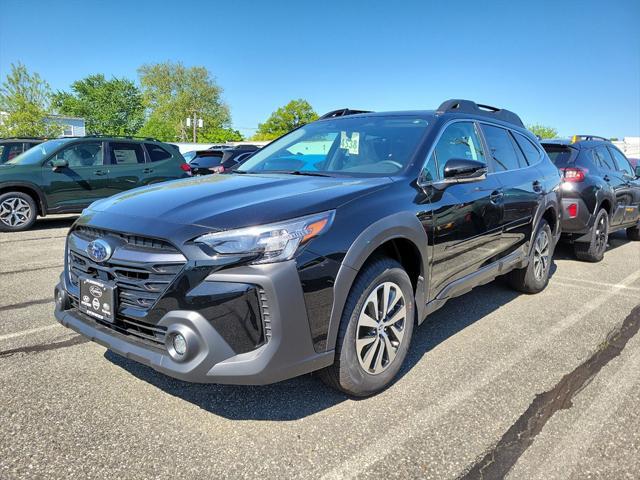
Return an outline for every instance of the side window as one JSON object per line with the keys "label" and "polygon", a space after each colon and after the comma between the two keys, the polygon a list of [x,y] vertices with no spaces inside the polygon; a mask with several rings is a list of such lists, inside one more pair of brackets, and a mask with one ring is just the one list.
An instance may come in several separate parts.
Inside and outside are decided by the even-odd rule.
{"label": "side window", "polygon": [[532,165],[538,162],[540,158],[541,154],[539,150],[529,139],[522,135],[514,131],[513,135],[518,145],[524,154],[528,164]]}
{"label": "side window", "polygon": [[145,162],[143,149],[141,144],[124,142],[110,142],[111,156],[111,164],[117,165],[126,164],[136,164]]}
{"label": "side window", "polygon": [[606,147],[602,146],[598,146],[592,150],[592,154],[594,158],[595,163],[603,170],[609,172],[615,172],[616,170],[614,165],[613,160],[609,152]]}
{"label": "side window", "polygon": [[172,155],[160,146],[152,144],[145,144],[147,151],[152,162],[160,161],[168,159],[172,157]]}
{"label": "side window", "polygon": [[10,143],[12,144],[5,145],[5,147],[6,153],[5,151],[6,159],[7,161],[12,159],[18,155],[23,152],[22,144],[20,143]]}
{"label": "side window", "polygon": [[74,145],[64,149],[55,156],[56,159],[66,160],[70,168],[71,167],[96,166],[103,165],[103,146],[102,142],[87,142]]}
{"label": "side window", "polygon": [[609,150],[613,156],[617,164],[618,170],[625,173],[629,175],[635,176],[634,171],[631,167],[631,165],[627,158],[616,148],[609,147]]}
{"label": "side window", "polygon": [[476,129],[475,124],[471,122],[457,122],[446,127],[441,136],[421,175],[421,181],[425,182],[438,180],[444,178],[444,167],[448,160],[453,159],[465,159],[478,161],[486,164],[486,160],[479,134]]}
{"label": "side window", "polygon": [[490,153],[495,165],[496,172],[511,170],[521,168],[515,146],[510,137],[509,132],[505,129],[488,125],[482,125],[482,129],[485,135]]}

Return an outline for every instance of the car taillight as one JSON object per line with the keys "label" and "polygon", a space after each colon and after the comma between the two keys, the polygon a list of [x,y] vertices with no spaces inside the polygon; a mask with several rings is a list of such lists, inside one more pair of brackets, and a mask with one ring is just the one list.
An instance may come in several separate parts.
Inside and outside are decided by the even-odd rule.
{"label": "car taillight", "polygon": [[578,204],[574,203],[567,205],[567,211],[569,218],[576,218],[578,214]]}
{"label": "car taillight", "polygon": [[180,164],[180,168],[185,172],[189,174],[192,174],[192,170],[189,164],[185,163],[181,163],[183,164]]}
{"label": "car taillight", "polygon": [[216,166],[208,169],[214,173],[223,173],[225,170],[223,166]]}
{"label": "car taillight", "polygon": [[581,182],[585,180],[586,172],[579,168],[562,168],[563,177],[564,181],[574,183]]}

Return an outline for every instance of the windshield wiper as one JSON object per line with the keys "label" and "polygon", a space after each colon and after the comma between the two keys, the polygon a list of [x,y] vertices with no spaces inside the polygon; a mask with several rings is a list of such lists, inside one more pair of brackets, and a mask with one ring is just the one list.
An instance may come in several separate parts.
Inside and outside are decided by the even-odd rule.
{"label": "windshield wiper", "polygon": [[314,171],[290,170],[292,171],[279,171],[277,172],[275,171],[271,173],[280,173],[292,175],[309,176],[328,177],[332,177],[333,175],[326,173],[325,173]]}

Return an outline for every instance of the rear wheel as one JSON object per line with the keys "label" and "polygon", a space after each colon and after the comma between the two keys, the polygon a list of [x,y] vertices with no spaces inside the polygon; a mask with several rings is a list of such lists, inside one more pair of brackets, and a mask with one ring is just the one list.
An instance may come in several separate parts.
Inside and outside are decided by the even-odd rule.
{"label": "rear wheel", "polygon": [[534,238],[527,267],[511,271],[507,278],[510,285],[515,289],[524,293],[537,293],[543,290],[548,284],[550,267],[554,249],[553,238],[550,226],[545,220],[541,220]]}
{"label": "rear wheel", "polygon": [[593,226],[591,230],[591,237],[589,242],[575,242],[574,247],[575,255],[580,260],[590,262],[598,262],[602,260],[607,247],[609,231],[609,222],[607,210],[600,209],[597,215]]}
{"label": "rear wheel", "polygon": [[28,194],[21,192],[10,192],[0,195],[0,231],[21,231],[30,228],[36,220],[37,216],[37,207],[33,198]]}
{"label": "rear wheel", "polygon": [[336,362],[319,373],[325,383],[348,394],[356,396],[367,396],[382,390],[390,384],[404,362],[410,343],[415,319],[414,310],[413,288],[409,277],[399,263],[386,257],[382,257],[371,262],[363,268],[353,285],[346,302],[336,344]]}

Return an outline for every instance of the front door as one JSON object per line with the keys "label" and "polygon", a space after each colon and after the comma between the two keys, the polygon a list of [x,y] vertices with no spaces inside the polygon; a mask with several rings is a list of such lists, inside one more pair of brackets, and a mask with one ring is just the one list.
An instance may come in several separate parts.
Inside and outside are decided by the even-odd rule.
{"label": "front door", "polygon": [[[43,164],[43,175],[45,191],[49,208],[62,211],[75,211],[85,207],[97,199],[109,196],[107,187],[108,181],[108,171],[104,163],[104,146],[102,141],[92,141],[73,144],[61,150],[53,157]],[[54,171],[51,164],[54,159],[67,161],[67,166]]]}
{"label": "front door", "polygon": [[445,163],[451,159],[469,159],[486,163],[486,155],[476,125],[472,122],[456,122],[445,127],[426,165],[422,178],[431,205],[430,213],[418,214],[432,243],[432,261],[429,283],[429,298],[433,298],[449,283],[477,270],[498,253],[501,231],[500,227],[503,213],[502,200],[499,194],[500,185],[494,175],[488,175],[485,179],[468,183],[443,183]]}

